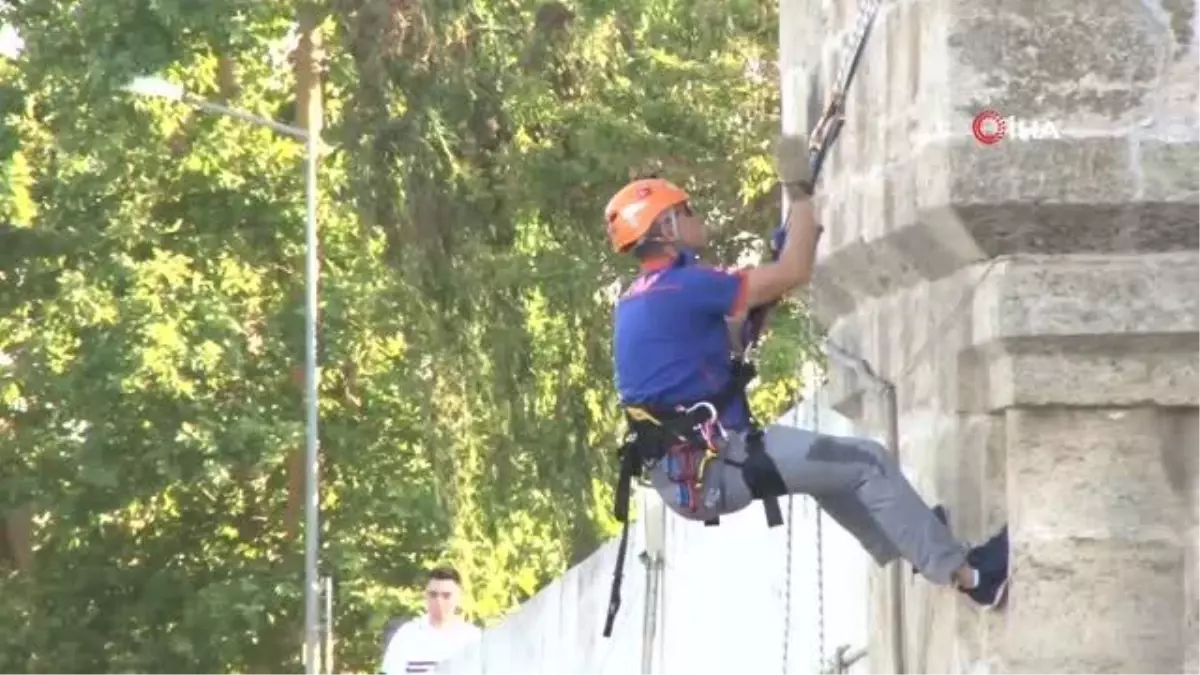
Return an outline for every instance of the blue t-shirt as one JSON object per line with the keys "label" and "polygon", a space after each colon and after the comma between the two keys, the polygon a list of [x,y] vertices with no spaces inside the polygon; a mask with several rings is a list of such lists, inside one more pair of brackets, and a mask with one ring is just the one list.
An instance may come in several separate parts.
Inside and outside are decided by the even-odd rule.
{"label": "blue t-shirt", "polygon": [[[681,254],[675,258],[648,262],[618,300],[614,316],[614,356],[617,387],[623,404],[670,406],[708,400],[722,390],[732,376],[730,358],[732,352],[725,317],[741,314],[746,308],[747,290],[744,272],[718,269],[701,264],[690,255]],[[721,422],[729,430],[745,429],[750,416],[741,401],[737,400],[722,411]]]}

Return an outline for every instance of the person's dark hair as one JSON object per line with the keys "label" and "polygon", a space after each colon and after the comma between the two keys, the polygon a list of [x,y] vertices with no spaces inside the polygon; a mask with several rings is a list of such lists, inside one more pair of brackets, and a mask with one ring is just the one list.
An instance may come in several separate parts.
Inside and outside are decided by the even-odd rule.
{"label": "person's dark hair", "polygon": [[452,581],[461,586],[461,578],[458,572],[453,567],[440,567],[432,570],[429,575],[429,580],[447,580]]}

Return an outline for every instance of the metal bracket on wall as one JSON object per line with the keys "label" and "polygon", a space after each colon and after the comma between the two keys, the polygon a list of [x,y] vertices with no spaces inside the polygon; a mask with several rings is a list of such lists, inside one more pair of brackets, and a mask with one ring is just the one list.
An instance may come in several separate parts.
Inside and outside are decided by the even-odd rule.
{"label": "metal bracket on wall", "polygon": [[[896,387],[893,382],[877,374],[866,360],[827,340],[824,344],[829,358],[840,363],[876,385],[884,396],[886,407],[887,440],[886,445],[899,465],[901,459],[899,445],[898,406]],[[895,672],[901,674],[906,672],[905,642],[906,638],[904,606],[904,579],[900,560],[891,565],[891,620],[893,629],[892,644],[892,655]]]}
{"label": "metal bracket on wall", "polygon": [[852,666],[867,655],[867,649],[864,647],[851,651],[850,645],[846,644],[836,648],[834,655],[824,666],[821,671],[823,674],[842,674],[847,673]]}

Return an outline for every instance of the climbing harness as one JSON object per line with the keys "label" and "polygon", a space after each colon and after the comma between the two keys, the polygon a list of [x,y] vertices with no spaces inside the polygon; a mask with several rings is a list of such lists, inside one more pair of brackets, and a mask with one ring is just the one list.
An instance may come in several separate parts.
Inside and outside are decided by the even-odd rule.
{"label": "climbing harness", "polygon": [[[746,389],[757,373],[752,355],[761,338],[768,313],[778,301],[752,309],[743,325],[742,352],[731,357],[732,376],[725,388],[710,399],[667,409],[633,403],[624,406],[629,431],[618,453],[619,473],[614,496],[614,516],[623,524],[603,635],[610,638],[621,601],[620,591],[628,545],[631,482],[666,460],[668,477],[676,485],[679,505],[695,512],[703,506],[715,507],[720,500],[719,485],[705,490],[708,473],[717,460],[742,469],[743,478],[754,499],[762,502],[769,528],[784,523],[778,498],[789,493],[781,475],[765,450],[764,433],[749,404]],[[880,4],[880,0],[864,0],[836,80],[837,84],[810,136],[811,183],[815,186],[827,154],[837,140],[844,122],[844,102]],[[746,457],[741,464],[719,456],[725,445],[725,435],[718,418],[727,405],[740,400],[750,418],[744,440]],[[772,259],[777,261],[787,231],[781,228],[774,240]],[[717,526],[720,518],[710,518],[704,525]]]}
{"label": "climbing harness", "polygon": [[[614,496],[614,516],[623,524],[604,632],[604,637],[610,637],[621,600],[620,591],[628,545],[629,523],[629,505],[633,481],[665,461],[667,478],[676,486],[678,505],[695,513],[702,508],[715,509],[721,497],[719,485],[706,486],[706,481],[717,460],[742,469],[743,478],[754,498],[763,501],[770,527],[781,524],[782,516],[777,499],[788,491],[777,468],[766,452],[761,429],[753,421],[745,439],[746,459],[740,462],[719,456],[725,446],[726,434],[719,421],[721,411],[738,400],[747,404],[745,390],[756,374],[752,362],[734,361],[732,368],[732,377],[724,389],[708,400],[667,408],[643,405],[626,405],[625,412],[629,431],[618,453],[620,468]],[[719,516],[704,521],[707,526],[719,525]]]}

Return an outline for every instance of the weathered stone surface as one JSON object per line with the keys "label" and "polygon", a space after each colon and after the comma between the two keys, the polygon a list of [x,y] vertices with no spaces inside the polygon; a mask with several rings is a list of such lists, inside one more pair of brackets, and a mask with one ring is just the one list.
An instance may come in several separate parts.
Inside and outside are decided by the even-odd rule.
{"label": "weathered stone surface", "polygon": [[[961,383],[964,390],[960,403],[964,408],[994,410],[1014,406],[1070,405],[1075,406],[1137,406],[1149,404],[1169,406],[1195,406],[1200,404],[1200,359],[1197,336],[1191,335],[1176,343],[1153,339],[1138,341],[1125,340],[1109,349],[1084,350],[1077,345],[1051,341],[1034,343],[1027,351],[1022,345],[1009,344],[1010,353],[996,356],[988,362],[989,371],[985,378]],[[966,397],[973,393],[984,393],[980,401],[968,401]],[[989,384],[980,389],[981,381]]]}
{"label": "weathered stone surface", "polygon": [[1172,484],[1176,461],[1165,461],[1174,455],[1163,432],[1164,420],[1159,408],[1151,406],[1138,408],[1076,409],[1013,409],[1008,412],[1008,484],[1038,486],[1037,490],[1011,491],[1008,501],[1009,525],[1025,539],[1055,538],[1062,537],[1117,540],[1133,544],[1161,542],[1180,545],[1188,513]]}
{"label": "weathered stone surface", "polygon": [[[1200,158],[1197,143],[1144,144],[1141,159],[1136,162],[1127,139],[1099,139],[1031,142],[981,149],[972,140],[926,150],[911,172],[902,171],[852,183],[824,200],[823,221],[829,229],[820,253],[817,288],[818,300],[828,297],[842,314],[861,302],[925,280],[938,279],[972,262],[1009,254],[1124,253],[1195,251],[1200,242],[1195,216],[1200,205],[1195,167]],[[936,161],[926,161],[936,152],[940,153]]]}
{"label": "weathered stone surface", "polygon": [[1186,253],[1130,256],[1078,256],[1057,258],[1037,257],[1022,258],[1002,263],[976,295],[974,304],[975,344],[1017,337],[1194,334],[1200,324],[1200,298],[1196,292],[1200,269],[1200,253],[1191,251]]}
{"label": "weathered stone surface", "polygon": [[[1199,54],[1191,0],[999,0],[899,1],[885,3],[852,92],[841,142],[826,164],[819,205],[826,229],[812,291],[817,314],[835,342],[894,384],[900,409],[900,457],[928,501],[948,504],[955,532],[976,542],[1010,520],[1016,575],[1007,611],[983,616],[956,593],[913,580],[905,588],[907,672],[1196,672],[1200,600],[1197,596],[1196,410],[1200,397],[1200,222],[1200,117],[1196,109]],[[887,432],[887,408],[882,390],[852,369],[834,362],[828,391],[835,406],[879,438]],[[812,0],[807,25],[822,27],[823,45],[788,47],[819,63],[827,87],[856,4],[850,0]],[[1033,138],[1019,128],[995,146],[982,146],[971,136],[971,119],[985,107],[1027,122],[1049,122],[1060,134]],[[886,583],[872,588],[875,630],[870,666],[878,672],[890,668]]]}
{"label": "weathered stone surface", "polygon": [[1128,541],[1085,537],[1033,538],[1014,528],[1013,556],[1014,584],[1006,610],[1004,640],[1001,649],[1005,672],[1045,673],[1180,672],[1183,665],[1183,651],[1186,640],[1179,617],[1184,612],[1180,583],[1183,571],[1183,546],[1163,541]]}
{"label": "weathered stone surface", "polygon": [[[904,406],[923,405],[935,396],[941,404],[957,410],[992,410],[1017,403],[1095,405],[1114,403],[1130,405],[1152,400],[1167,405],[1196,404],[1198,391],[1196,326],[1200,324],[1200,299],[1196,290],[1200,271],[1197,252],[1140,256],[1023,257],[977,265],[930,284],[919,284],[868,304],[836,321],[829,339],[868,360],[881,375],[895,380]],[[839,370],[832,389],[834,401],[856,394],[862,383],[845,379]]]}
{"label": "weathered stone surface", "polygon": [[1034,0],[1000,0],[996,2],[954,1],[946,51],[953,78],[964,98],[964,113],[971,116],[984,105],[1011,114],[1056,117],[1090,122],[1119,119],[1153,88],[1162,67],[1161,49],[1175,44],[1175,36],[1148,4],[1115,4],[1101,0],[1086,0],[1079,2],[1038,2]]}
{"label": "weathered stone surface", "polygon": [[[847,313],[863,301],[921,281],[938,279],[971,262],[1013,253],[1126,253],[1195,250],[1200,244],[1196,223],[1198,139],[1196,99],[1196,48],[1191,34],[1192,6],[1177,1],[1116,6],[1102,0],[1066,3],[1018,0],[990,3],[960,0],[935,6],[907,0],[885,4],[849,99],[847,121],[840,143],[827,162],[821,213],[828,230],[815,289],[819,301],[833,315]],[[1009,138],[994,146],[982,146],[971,136],[971,119],[984,108],[1058,129],[1060,138]],[[842,33],[854,16],[849,2],[827,2],[810,9],[829,35],[822,49],[807,53],[809,63],[819,56],[826,88],[836,72]]]}

